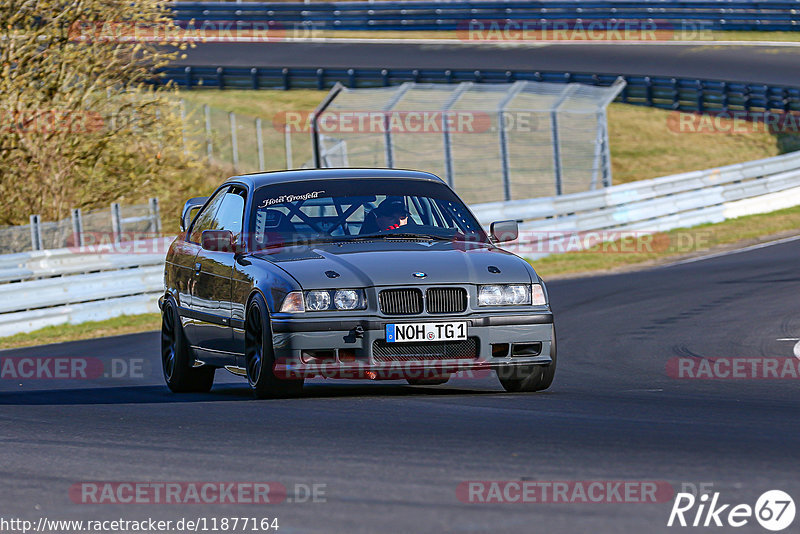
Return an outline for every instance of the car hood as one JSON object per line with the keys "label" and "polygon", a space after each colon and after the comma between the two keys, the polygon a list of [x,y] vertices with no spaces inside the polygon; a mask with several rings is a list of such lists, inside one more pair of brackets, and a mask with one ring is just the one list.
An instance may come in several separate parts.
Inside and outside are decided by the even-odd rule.
{"label": "car hood", "polygon": [[[458,242],[376,240],[287,247],[256,253],[254,257],[275,263],[297,280],[303,289],[312,289],[400,285],[468,283],[478,284],[497,283],[528,283],[532,281],[532,270],[524,260],[508,252],[490,245]],[[424,278],[415,277],[413,273],[425,273]],[[329,276],[329,270],[339,275]]]}

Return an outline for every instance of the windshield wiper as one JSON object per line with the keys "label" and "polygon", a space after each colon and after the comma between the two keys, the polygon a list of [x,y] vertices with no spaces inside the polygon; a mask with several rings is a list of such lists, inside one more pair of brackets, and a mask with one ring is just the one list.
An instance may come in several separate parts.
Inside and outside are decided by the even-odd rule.
{"label": "windshield wiper", "polygon": [[409,239],[432,240],[450,241],[453,238],[444,236],[432,234],[424,234],[407,232],[409,233],[377,233],[360,235],[348,236],[342,239],[343,241],[360,240],[383,239],[390,238]]}

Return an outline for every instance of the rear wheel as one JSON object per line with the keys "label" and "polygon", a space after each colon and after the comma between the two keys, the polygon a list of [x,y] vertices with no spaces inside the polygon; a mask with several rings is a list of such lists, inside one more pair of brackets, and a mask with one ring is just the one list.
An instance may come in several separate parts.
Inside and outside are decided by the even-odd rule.
{"label": "rear wheel", "polygon": [[550,387],[553,381],[556,369],[557,361],[556,334],[553,327],[550,354],[552,362],[546,365],[522,366],[506,366],[498,368],[497,374],[501,384],[506,391],[511,392],[532,392],[544,390]]}
{"label": "rear wheel", "polygon": [[171,300],[164,300],[162,312],[161,348],[163,375],[170,390],[177,393],[190,392],[208,392],[212,387],[216,368],[207,366],[193,367],[194,357],[185,337],[180,319],[175,306]]}
{"label": "rear wheel", "polygon": [[298,396],[302,391],[304,379],[287,379],[276,376],[274,371],[275,361],[274,353],[272,349],[272,338],[268,320],[268,309],[264,300],[260,294],[256,294],[248,307],[245,328],[245,362],[248,381],[256,397],[260,399],[267,398]]}

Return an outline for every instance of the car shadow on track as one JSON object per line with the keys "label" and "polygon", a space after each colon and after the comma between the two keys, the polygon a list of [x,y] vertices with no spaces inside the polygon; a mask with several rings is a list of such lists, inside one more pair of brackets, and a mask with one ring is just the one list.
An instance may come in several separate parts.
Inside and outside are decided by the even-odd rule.
{"label": "car shadow on track", "polygon": [[[214,387],[209,393],[190,393],[176,394],[171,392],[164,386],[159,385],[85,388],[0,392],[0,405],[53,405],[144,404],[231,401],[253,401],[252,393],[248,387],[235,384],[222,384]],[[468,389],[445,385],[439,386],[415,386],[396,384],[312,384],[305,387],[301,395],[290,400],[354,397],[402,397],[414,396],[423,397],[495,394],[504,392],[488,389]]]}

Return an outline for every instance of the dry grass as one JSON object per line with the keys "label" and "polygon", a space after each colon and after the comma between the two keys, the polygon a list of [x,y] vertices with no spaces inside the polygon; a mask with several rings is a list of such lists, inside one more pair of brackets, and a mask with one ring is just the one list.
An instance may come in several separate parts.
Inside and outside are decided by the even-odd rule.
{"label": "dry grass", "polygon": [[72,325],[68,324],[48,327],[31,332],[22,333],[0,339],[0,349],[7,349],[63,342],[86,339],[90,339],[157,330],[160,328],[160,314],[155,313],[139,315],[122,316],[102,321],[95,321]]}
{"label": "dry grass", "polygon": [[587,251],[553,255],[531,262],[539,273],[545,278],[580,273],[595,274],[662,263],[688,256],[702,255],[713,251],[740,248],[756,243],[800,233],[800,206],[770,213],[748,216],[713,224],[701,225],[690,228],[677,229],[650,237],[644,237],[637,244],[629,240],[627,249],[635,252],[618,252],[623,249],[618,241],[615,246],[597,247]]}
{"label": "dry grass", "polygon": [[[673,111],[615,103],[608,107],[608,117],[613,180],[615,184],[623,183],[690,171],[710,168],[774,156],[783,152],[781,140],[777,136],[764,132],[733,133],[687,132],[677,132],[670,128],[668,120]],[[721,127],[730,131],[731,120],[721,120]]]}

